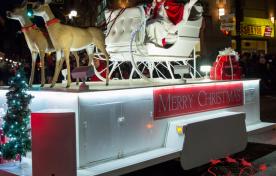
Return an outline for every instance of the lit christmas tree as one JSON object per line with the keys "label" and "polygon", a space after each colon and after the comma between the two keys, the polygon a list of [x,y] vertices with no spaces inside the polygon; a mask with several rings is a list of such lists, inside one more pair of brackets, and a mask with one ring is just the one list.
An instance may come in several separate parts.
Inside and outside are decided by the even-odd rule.
{"label": "lit christmas tree", "polygon": [[4,134],[8,139],[5,144],[1,144],[0,148],[1,156],[4,159],[8,160],[15,159],[19,157],[20,161],[22,156],[26,156],[26,152],[31,151],[30,124],[30,111],[29,106],[30,102],[33,97],[27,93],[28,86],[23,68],[19,68],[14,77],[10,80],[9,85],[9,91],[6,95],[7,99],[7,105],[8,107],[7,112],[3,119],[3,123],[2,126]]}

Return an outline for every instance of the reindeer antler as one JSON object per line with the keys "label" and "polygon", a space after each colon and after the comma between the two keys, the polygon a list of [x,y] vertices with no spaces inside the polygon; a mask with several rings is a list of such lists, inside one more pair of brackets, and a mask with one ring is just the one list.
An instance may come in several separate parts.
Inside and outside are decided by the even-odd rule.
{"label": "reindeer antler", "polygon": [[28,3],[28,1],[27,0],[23,0],[21,4],[20,3],[20,7],[23,7],[27,5]]}

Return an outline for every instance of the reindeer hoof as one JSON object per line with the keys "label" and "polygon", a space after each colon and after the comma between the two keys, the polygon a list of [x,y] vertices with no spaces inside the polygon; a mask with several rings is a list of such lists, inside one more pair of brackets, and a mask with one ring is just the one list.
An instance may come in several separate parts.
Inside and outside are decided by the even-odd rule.
{"label": "reindeer hoof", "polygon": [[70,88],[70,85],[67,85],[66,88]]}
{"label": "reindeer hoof", "polygon": [[41,88],[44,87],[44,84],[41,84],[40,86]]}
{"label": "reindeer hoof", "polygon": [[51,84],[50,88],[53,88],[54,86],[54,84]]}
{"label": "reindeer hoof", "polygon": [[76,82],[77,87],[79,84],[79,82]]}

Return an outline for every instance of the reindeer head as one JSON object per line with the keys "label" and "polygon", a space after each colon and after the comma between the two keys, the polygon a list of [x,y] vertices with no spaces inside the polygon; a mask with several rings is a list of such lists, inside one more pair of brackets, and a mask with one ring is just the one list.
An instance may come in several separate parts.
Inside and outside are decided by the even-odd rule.
{"label": "reindeer head", "polygon": [[44,20],[48,21],[49,20],[48,17],[49,19],[49,14],[52,14],[51,10],[48,4],[47,3],[43,4],[39,3],[35,3],[33,7],[33,11],[35,16],[40,16],[44,18]]}
{"label": "reindeer head", "polygon": [[7,18],[17,20],[22,20],[25,16],[27,19],[27,1],[23,1],[23,2],[20,6],[16,8],[11,11],[7,11],[6,14]]}

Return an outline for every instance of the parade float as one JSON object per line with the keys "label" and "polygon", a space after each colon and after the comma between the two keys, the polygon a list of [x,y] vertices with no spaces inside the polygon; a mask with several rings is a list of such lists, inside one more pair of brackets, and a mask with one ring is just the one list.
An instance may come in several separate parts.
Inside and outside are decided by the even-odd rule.
{"label": "parade float", "polygon": [[[62,84],[57,83],[53,89],[47,84],[44,89],[36,86],[28,92],[34,97],[31,103],[32,152],[31,157],[22,158],[22,167],[13,169],[4,165],[0,166],[2,170],[19,175],[32,175],[37,176],[52,175],[77,176],[104,175],[120,175],[180,157],[181,166],[186,170],[206,164],[212,159],[223,158],[228,155],[244,150],[247,144],[247,135],[274,128],[274,124],[261,122],[260,117],[259,88],[259,80],[237,80],[232,76],[227,80],[212,80],[200,77],[196,69],[195,46],[199,41],[199,32],[201,25],[201,18],[202,7],[192,0],[181,7],[183,16],[172,30],[175,37],[156,39],[156,43],[147,42],[147,23],[148,19],[147,10],[141,6],[107,12],[105,17],[111,21],[107,26],[106,47],[110,60],[105,62],[108,67],[99,71],[93,62],[93,72],[102,82],[86,82],[86,89],[80,89],[75,84],[68,88],[70,83]],[[48,5],[44,4],[34,9],[34,14],[43,16],[45,21],[51,20],[52,29],[58,22],[49,11]],[[73,71],[76,77],[82,79],[88,75],[88,70],[84,68]],[[120,67],[126,63],[131,65],[128,78],[124,78]],[[7,88],[1,86],[0,95],[0,104],[5,104]],[[104,61],[106,57],[96,48],[94,54],[98,60]],[[161,4],[160,8],[168,9],[175,4]],[[112,76],[115,71],[119,74],[119,79]],[[58,62],[55,75],[60,71]],[[159,1],[152,5],[158,6]],[[214,72],[219,72],[217,67]],[[153,27],[151,31],[158,29]],[[106,73],[103,77],[102,71]]]}

